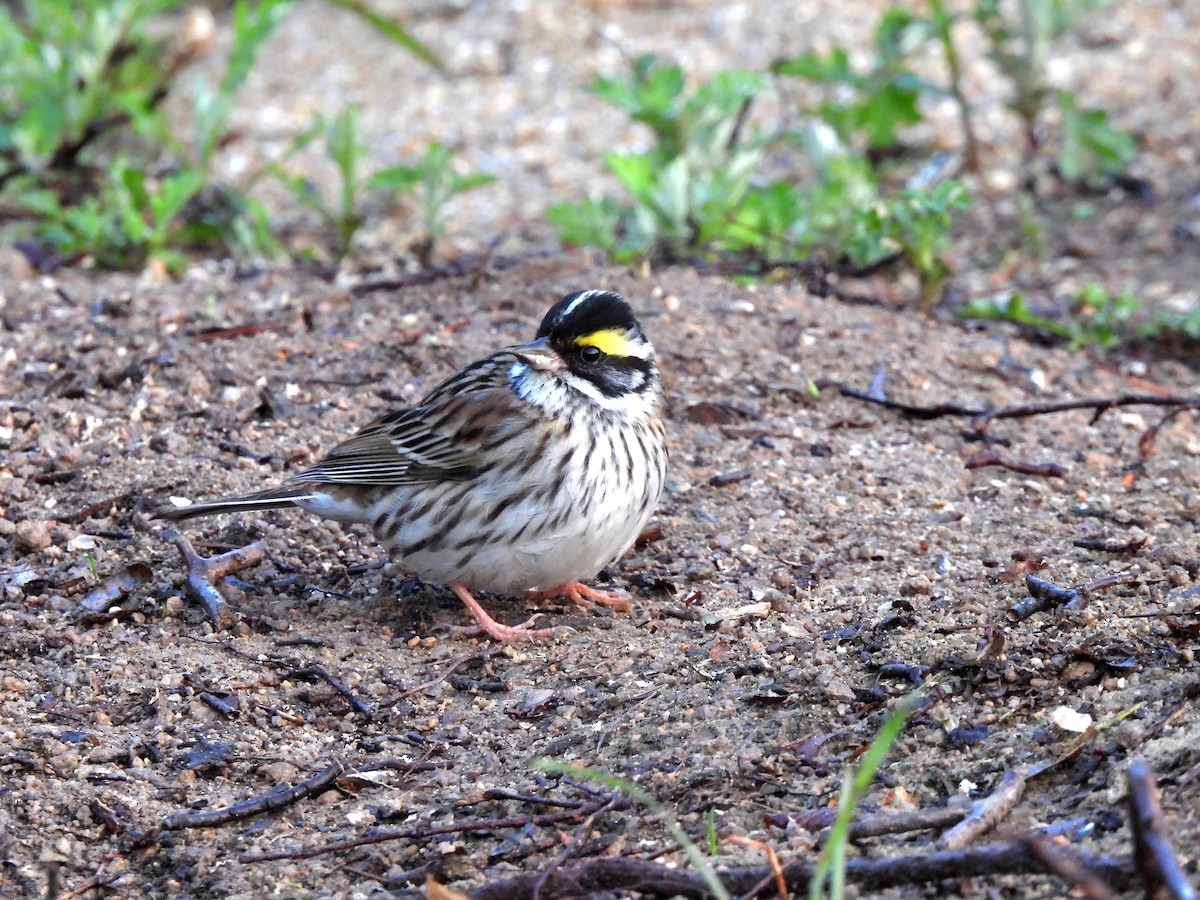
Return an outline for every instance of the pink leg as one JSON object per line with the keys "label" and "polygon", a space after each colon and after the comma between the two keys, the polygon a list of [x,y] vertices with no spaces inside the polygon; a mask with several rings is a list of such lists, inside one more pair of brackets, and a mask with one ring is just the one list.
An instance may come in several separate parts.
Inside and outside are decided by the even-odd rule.
{"label": "pink leg", "polygon": [[539,616],[535,616],[518,626],[508,626],[494,620],[479,604],[465,586],[457,582],[451,582],[449,585],[459,598],[470,611],[478,623],[478,629],[498,641],[503,642],[526,639],[537,639],[555,636],[557,628],[533,629],[529,627]]}
{"label": "pink leg", "polygon": [[571,581],[549,590],[528,592],[527,596],[533,599],[545,599],[559,597],[565,597],[575,604],[590,611],[596,603],[625,613],[633,609],[630,599],[622,593],[615,591],[604,591],[592,588],[578,581]]}

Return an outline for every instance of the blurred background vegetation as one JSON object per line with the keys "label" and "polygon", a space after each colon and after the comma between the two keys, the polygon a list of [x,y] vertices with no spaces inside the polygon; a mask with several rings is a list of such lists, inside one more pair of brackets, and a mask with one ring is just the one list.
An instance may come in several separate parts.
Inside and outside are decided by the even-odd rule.
{"label": "blurred background vegetation", "polygon": [[[1022,135],[1021,175],[1009,188],[1021,213],[989,238],[995,262],[1012,251],[1035,257],[1044,253],[1044,222],[1038,199],[1046,184],[1079,198],[1078,215],[1087,216],[1087,198],[1113,192],[1145,200],[1150,184],[1130,174],[1139,150],[1134,139],[1053,77],[1054,50],[1104,0],[910,0],[879,6],[867,48],[830,45],[698,78],[664,54],[629,57],[625,71],[578,85],[618,111],[639,134],[639,149],[612,149],[591,161],[600,189],[584,197],[556,197],[544,214],[563,245],[595,246],[616,262],[641,267],[690,264],[745,278],[801,273],[818,290],[837,293],[836,281],[882,273],[909,287],[906,301],[928,310],[950,303],[962,317],[1005,320],[1077,346],[1112,346],[1127,338],[1200,335],[1196,313],[1145,312],[1136,293],[1087,282],[1045,311],[1017,290],[964,298],[952,290],[961,215],[996,198],[977,196],[994,162],[981,141],[961,37],[967,28],[980,38],[1015,132]],[[456,198],[494,186],[501,173],[469,170],[449,145],[433,140],[389,165],[375,166],[359,106],[318,110],[273,153],[250,153],[234,177],[216,160],[247,138],[235,125],[244,86],[272,35],[296,9],[296,0],[243,0],[215,8],[169,0],[114,0],[85,4],[56,0],[28,0],[0,6],[0,197],[4,237],[41,269],[77,265],[178,274],[194,258],[218,256],[253,265],[289,259],[335,268],[356,266],[362,232],[388,217],[405,217],[409,236],[395,251],[409,267],[433,267],[441,257]],[[375,39],[447,78],[441,59],[399,19],[358,0],[325,0],[366,23]],[[954,108],[953,127],[927,113],[934,104]],[[304,235],[282,210],[309,211]],[[325,177],[305,166],[315,153],[325,158]]]}

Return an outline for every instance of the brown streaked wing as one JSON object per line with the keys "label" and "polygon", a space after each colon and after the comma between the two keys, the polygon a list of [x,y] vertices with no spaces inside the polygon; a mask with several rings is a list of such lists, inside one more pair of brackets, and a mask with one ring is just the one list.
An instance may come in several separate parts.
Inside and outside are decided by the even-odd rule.
{"label": "brown streaked wing", "polygon": [[515,414],[522,419],[518,406],[523,405],[508,388],[507,373],[513,355],[501,351],[458,373],[435,387],[417,406],[386,414],[372,421],[309,468],[293,476],[291,480],[331,484],[396,485],[448,480],[466,480],[474,476],[481,466],[479,448],[484,441]]}

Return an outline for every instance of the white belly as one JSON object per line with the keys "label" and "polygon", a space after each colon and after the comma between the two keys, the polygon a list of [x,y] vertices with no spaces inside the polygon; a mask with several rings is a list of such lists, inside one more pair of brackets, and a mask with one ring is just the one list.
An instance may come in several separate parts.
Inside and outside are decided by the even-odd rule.
{"label": "white belly", "polygon": [[[474,481],[412,487],[406,492],[397,491],[378,501],[369,520],[388,519],[377,535],[400,565],[423,579],[443,583],[458,581],[469,589],[511,594],[556,587],[567,582],[589,579],[628,550],[646,524],[659,499],[665,477],[666,451],[660,443],[649,454],[597,453],[591,462],[594,471],[587,485],[578,469],[570,470],[560,487],[531,480],[531,473],[510,472],[485,475]],[[432,500],[432,505],[424,515],[415,514]],[[495,503],[503,503],[503,510],[493,516]]]}

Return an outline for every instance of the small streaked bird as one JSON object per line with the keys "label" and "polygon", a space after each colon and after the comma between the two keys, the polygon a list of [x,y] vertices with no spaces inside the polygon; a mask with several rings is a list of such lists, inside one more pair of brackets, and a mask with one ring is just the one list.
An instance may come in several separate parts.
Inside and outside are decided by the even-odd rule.
{"label": "small streaked bird", "polygon": [[545,314],[534,341],[494,352],[443,381],[415,406],[382,415],[283,485],[254,493],[162,509],[157,516],[177,520],[220,513],[295,507],[345,523],[365,523],[400,566],[422,579],[447,584],[473,614],[483,632],[500,641],[549,636],[554,630],[497,623],[475,600],[475,590],[509,595],[562,596],[587,609],[596,603],[628,611],[631,603],[620,593],[595,589],[582,584],[630,549],[655,508],[663,488],[667,458],[660,377],[653,349],[628,303],[613,291],[589,290],[564,296]]}

